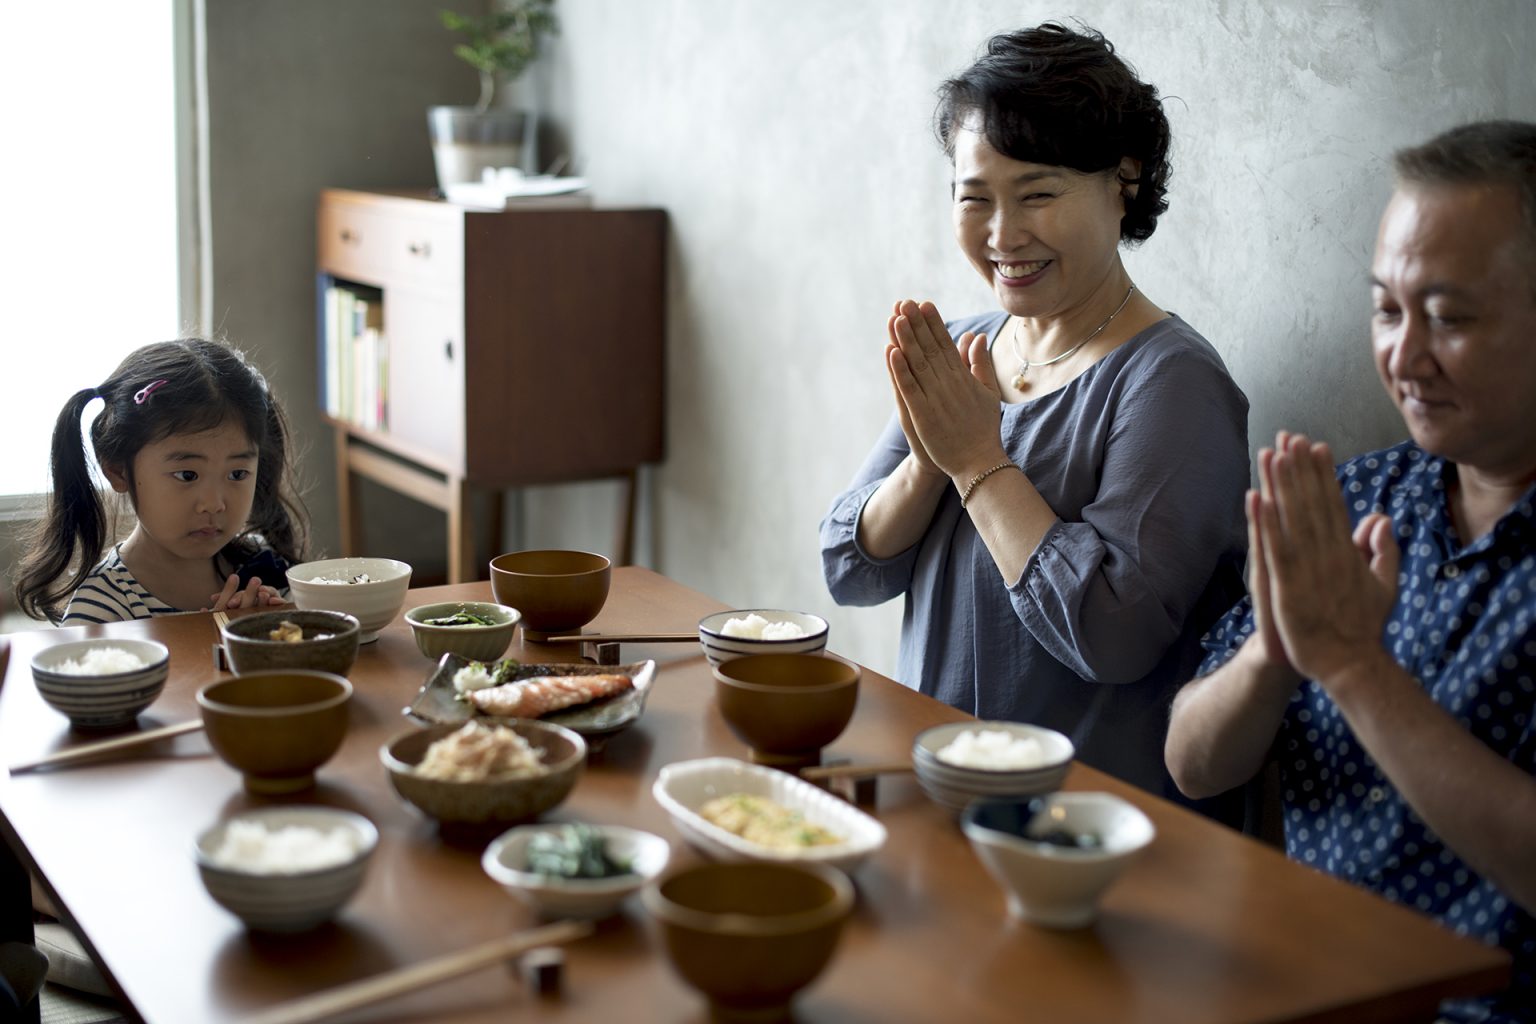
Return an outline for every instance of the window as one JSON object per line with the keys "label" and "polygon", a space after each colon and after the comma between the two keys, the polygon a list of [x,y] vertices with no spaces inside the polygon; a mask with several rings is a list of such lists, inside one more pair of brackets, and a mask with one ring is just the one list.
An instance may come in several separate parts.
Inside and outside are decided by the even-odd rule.
{"label": "window", "polygon": [[49,488],[48,457],[52,425],[69,395],[104,380],[128,352],[150,342],[178,337],[192,318],[183,316],[180,248],[191,192],[189,146],[178,142],[178,82],[191,82],[189,47],[177,45],[177,32],[187,29],[186,0],[123,4],[120,0],[76,0],[67,5],[7,5],[0,37],[0,93],[4,98],[7,158],[0,162],[0,202],[10,269],[0,314],[0,361],[5,430],[0,446],[0,511],[16,512]]}

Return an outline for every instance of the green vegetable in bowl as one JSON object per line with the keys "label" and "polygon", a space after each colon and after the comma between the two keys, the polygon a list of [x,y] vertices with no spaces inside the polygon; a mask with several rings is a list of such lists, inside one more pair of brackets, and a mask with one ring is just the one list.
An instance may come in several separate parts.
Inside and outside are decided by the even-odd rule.
{"label": "green vegetable in bowl", "polygon": [[580,824],[569,824],[552,831],[538,833],[531,837],[526,849],[527,869],[531,873],[564,878],[606,878],[632,873],[632,865],[609,856],[606,839],[599,830]]}
{"label": "green vegetable in bowl", "polygon": [[425,625],[438,626],[492,626],[500,624],[497,620],[491,617],[461,610],[451,615],[422,620]]}

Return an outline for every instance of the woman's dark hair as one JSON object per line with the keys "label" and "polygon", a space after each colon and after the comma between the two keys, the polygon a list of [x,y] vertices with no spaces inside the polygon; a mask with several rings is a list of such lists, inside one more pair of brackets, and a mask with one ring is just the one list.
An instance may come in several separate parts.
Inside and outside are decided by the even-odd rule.
{"label": "woman's dark hair", "polygon": [[251,519],[215,559],[221,572],[232,571],[258,553],[255,535],[288,563],[301,561],[307,544],[306,516],[291,486],[287,422],[264,377],[235,349],[212,340],[186,339],[149,345],[131,353],[102,385],[79,391],[67,401],[56,422],[51,441],[52,488],[44,517],[35,527],[28,554],[22,559],[16,590],[19,606],[30,616],[60,621],[68,599],[98,563],[107,544],[107,514],[83,446],[81,418],[88,404],[99,397],[106,405],[90,427],[90,441],[98,464],[124,474],[130,499],[137,503],[132,468],[135,456],[147,445],[174,435],[208,431],[232,421],[243,429],[259,453]]}
{"label": "woman's dark hair", "polygon": [[1170,130],[1156,87],[1141,81],[1101,34],[1085,27],[1081,33],[1049,21],[1037,27],[994,36],[986,43],[984,55],[958,76],[942,84],[935,120],[937,134],[947,153],[953,158],[955,133],[968,127],[978,128],[995,150],[1016,160],[1067,167],[1087,174],[1117,169],[1125,156],[1140,161],[1140,176],[1120,179],[1124,186],[1136,185],[1134,197],[1127,192],[1120,239],[1133,244],[1152,235],[1158,216],[1165,212]]}

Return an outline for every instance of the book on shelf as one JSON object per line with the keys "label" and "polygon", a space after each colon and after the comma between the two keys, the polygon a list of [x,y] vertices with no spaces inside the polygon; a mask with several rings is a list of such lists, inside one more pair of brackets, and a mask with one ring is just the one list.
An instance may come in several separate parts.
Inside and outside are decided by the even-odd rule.
{"label": "book on shelf", "polygon": [[377,289],[330,280],[324,286],[321,314],[323,384],[321,390],[326,413],[333,418],[350,422],[371,430],[385,430],[388,420],[388,347],[384,330],[382,293]]}

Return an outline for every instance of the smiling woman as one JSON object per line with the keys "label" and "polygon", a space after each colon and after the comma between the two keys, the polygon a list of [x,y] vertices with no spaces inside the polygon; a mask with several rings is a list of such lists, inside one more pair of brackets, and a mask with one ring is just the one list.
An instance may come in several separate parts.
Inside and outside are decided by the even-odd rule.
{"label": "smiling woman", "polygon": [[64,353],[71,369],[101,380],[129,349],[151,339],[176,337],[189,319],[182,307],[178,234],[194,220],[181,211],[194,189],[182,162],[191,145],[178,136],[178,83],[190,80],[189,60],[176,41],[188,3],[123,4],[114,0],[71,2],[67,16],[47,4],[8,5],[0,38],[0,88],[12,100],[6,104],[7,131],[18,145],[0,166],[0,201],[9,249],[16,257],[0,321],[5,339],[7,457],[0,461],[0,512],[47,488],[48,425],[69,394],[69,379],[57,371]]}
{"label": "smiling woman", "polygon": [[1247,484],[1246,401],[1208,341],[1138,291],[1121,261],[1120,247],[1148,239],[1165,207],[1169,129],[1155,88],[1139,79],[1101,35],[1050,24],[991,38],[977,62],[941,88],[938,135],[953,163],[952,214],[956,243],[997,300],[997,311],[946,323],[931,303],[897,302],[887,324],[886,368],[896,395],[896,414],[875,449],[822,524],[823,568],[834,598],[845,604],[876,604],[900,595],[907,601],[897,673],[903,682],[982,718],[1034,723],[1071,736],[1083,760],[1154,792],[1175,795],[1161,755],[1166,701],[1194,667],[1201,632],[1237,587],[1243,546],[1242,495]]}

